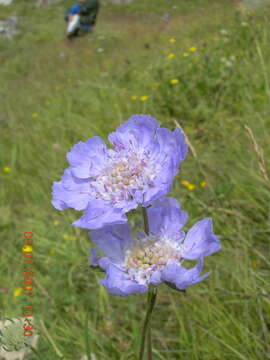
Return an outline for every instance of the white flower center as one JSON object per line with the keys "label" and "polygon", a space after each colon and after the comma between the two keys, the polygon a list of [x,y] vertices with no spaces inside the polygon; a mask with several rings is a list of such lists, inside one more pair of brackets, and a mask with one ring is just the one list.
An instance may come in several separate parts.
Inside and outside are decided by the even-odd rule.
{"label": "white flower center", "polygon": [[110,161],[104,169],[101,175],[98,176],[91,184],[95,189],[97,196],[116,203],[123,200],[132,200],[136,190],[143,190],[147,187],[153,186],[153,181],[156,175],[156,165],[144,154],[142,155],[131,152],[120,153],[113,152]]}
{"label": "white flower center", "polygon": [[165,238],[161,239],[150,237],[141,243],[137,246],[128,251],[127,251],[126,255],[125,262],[124,262],[126,270],[134,279],[140,283],[148,283],[151,276],[156,270],[162,270],[167,264],[169,260],[181,261],[181,256],[182,248],[181,244],[177,245],[170,242],[170,240]]}

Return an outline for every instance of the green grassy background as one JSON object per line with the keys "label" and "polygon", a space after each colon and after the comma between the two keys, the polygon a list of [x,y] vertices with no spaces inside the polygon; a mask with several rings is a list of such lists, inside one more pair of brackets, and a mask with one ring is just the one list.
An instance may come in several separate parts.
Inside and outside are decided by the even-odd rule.
{"label": "green grassy background", "polygon": [[[73,210],[58,212],[50,204],[52,182],[58,180],[67,166],[65,155],[74,143],[98,135],[105,137],[133,113],[146,113],[156,117],[163,126],[175,128],[175,119],[181,124],[195,150],[194,154],[190,151],[174,184],[172,193],[190,214],[187,228],[203,217],[213,217],[215,233],[220,235],[223,250],[206,260],[205,271],[211,271],[211,276],[203,282],[188,289],[185,295],[161,286],[153,319],[154,359],[205,360],[252,360],[270,359],[269,243],[270,227],[270,182],[260,169],[260,162],[245,126],[251,129],[260,149],[264,151],[265,169],[269,169],[270,116],[270,52],[269,5],[246,11],[237,1],[188,0],[138,0],[128,5],[111,5],[104,0],[95,32],[70,43],[64,40],[63,12],[73,1],[66,1],[48,8],[38,9],[31,0],[14,0],[14,5],[0,8],[1,20],[15,13],[18,17],[20,33],[12,40],[0,39],[0,124],[1,128],[0,155],[0,175],[1,285],[0,309],[3,316],[16,316],[27,300],[22,294],[14,297],[14,290],[21,287],[24,266],[22,262],[22,241],[25,230],[34,232],[34,270],[36,294],[33,299],[35,316],[40,338],[38,349],[43,360],[79,360],[86,351],[87,340],[93,355],[92,360],[115,359],[119,360],[136,359],[146,299],[146,295],[119,298],[108,295],[97,281],[100,275],[87,267],[89,247],[87,231],[69,225],[79,215]],[[184,179],[196,186],[192,191],[181,184]],[[167,24],[162,19],[166,12],[173,16]],[[178,84],[170,84],[171,79],[178,79]],[[203,181],[208,183],[204,188],[199,183]],[[168,58],[169,53],[176,56],[172,59]],[[148,96],[143,102],[140,96]]]}

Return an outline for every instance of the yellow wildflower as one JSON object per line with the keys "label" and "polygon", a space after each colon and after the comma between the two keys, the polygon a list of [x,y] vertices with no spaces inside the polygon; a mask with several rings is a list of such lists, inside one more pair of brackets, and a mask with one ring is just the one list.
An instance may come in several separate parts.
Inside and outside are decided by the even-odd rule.
{"label": "yellow wildflower", "polygon": [[257,266],[261,264],[261,260],[259,259],[255,259],[257,260],[252,260],[251,265],[252,263],[252,267],[256,268]]}
{"label": "yellow wildflower", "polygon": [[7,166],[3,168],[3,172],[6,173],[10,173],[11,172],[11,168]]}
{"label": "yellow wildflower", "polygon": [[24,245],[22,249],[22,252],[32,252],[32,246],[26,245]]}
{"label": "yellow wildflower", "polygon": [[205,181],[201,181],[200,184],[201,187],[203,187],[207,186],[207,182]]}
{"label": "yellow wildflower", "polygon": [[191,191],[195,189],[195,185],[194,184],[190,184],[187,186],[188,190],[192,190]]}
{"label": "yellow wildflower", "polygon": [[133,101],[137,99],[137,96],[133,95],[132,97],[131,95],[131,100],[133,100]]}
{"label": "yellow wildflower", "polygon": [[190,47],[189,51],[194,52],[197,50],[197,47],[193,46],[191,47]]}
{"label": "yellow wildflower", "polygon": [[13,296],[16,297],[17,297],[21,294],[22,290],[21,288],[15,288],[13,292]]}
{"label": "yellow wildflower", "polygon": [[185,180],[182,180],[181,183],[183,186],[189,186],[190,185],[189,181]]}
{"label": "yellow wildflower", "polygon": [[174,38],[170,38],[169,41],[171,43],[175,43],[176,41],[176,39]]}
{"label": "yellow wildflower", "polygon": [[176,55],[173,53],[171,53],[167,55],[168,59],[172,59],[176,58]]}
{"label": "yellow wildflower", "polygon": [[58,226],[59,224],[59,220],[53,220],[52,222],[54,226]]}
{"label": "yellow wildflower", "polygon": [[150,97],[145,95],[143,96],[141,96],[140,99],[141,101],[145,101]]}
{"label": "yellow wildflower", "polygon": [[37,118],[39,116],[38,113],[34,112],[33,114],[32,112],[32,118]]}
{"label": "yellow wildflower", "polygon": [[179,80],[177,79],[172,79],[171,78],[170,83],[174,85],[174,84],[178,84],[179,82]]}
{"label": "yellow wildflower", "polygon": [[65,240],[74,240],[77,238],[75,236],[67,234],[64,234],[63,237]]}
{"label": "yellow wildflower", "polygon": [[181,55],[184,57],[188,57],[189,55],[189,53],[187,52],[185,52]]}

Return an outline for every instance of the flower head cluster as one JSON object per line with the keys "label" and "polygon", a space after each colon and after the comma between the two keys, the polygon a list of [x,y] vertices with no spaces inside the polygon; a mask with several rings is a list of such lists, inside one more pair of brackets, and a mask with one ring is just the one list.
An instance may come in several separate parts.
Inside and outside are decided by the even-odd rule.
{"label": "flower head cluster", "polygon": [[[127,296],[134,293],[142,293],[148,290],[149,286],[155,286],[164,283],[175,289],[181,290],[204,279],[208,274],[201,274],[204,257],[212,254],[220,249],[220,242],[213,232],[211,219],[206,218],[196,223],[186,234],[182,229],[188,217],[186,212],[181,210],[178,202],[172,198],[166,198],[174,178],[178,172],[180,163],[184,160],[188,150],[183,132],[179,129],[173,131],[160,127],[155,119],[147,115],[134,115],[108,137],[113,148],[108,148],[102,140],[96,136],[85,142],[78,142],[67,155],[70,166],[65,171],[62,180],[53,184],[53,205],[60,210],[71,208],[84,211],[82,217],[74,222],[74,225],[91,230],[90,238],[97,248],[91,248],[89,261],[92,266],[101,268],[107,275],[100,281],[112,295]],[[145,231],[133,237],[125,214],[139,206],[143,208]],[[186,268],[187,261],[197,261],[195,265],[191,264]],[[192,184],[185,184],[192,186],[191,190],[196,186]]]}
{"label": "flower head cluster", "polygon": [[[106,276],[101,282],[111,294],[119,296],[127,296],[134,293],[141,293],[148,290],[149,285],[159,285],[163,282],[176,289],[181,290],[204,279],[208,274],[201,275],[204,257],[212,254],[220,249],[219,239],[213,234],[211,219],[206,218],[198,222],[186,233],[181,229],[187,220],[187,213],[181,210],[177,201],[172,198],[166,198],[154,202],[147,210],[149,225],[149,234],[141,233],[134,239],[128,224],[108,226],[91,232],[90,237],[98,249],[107,256],[101,257],[95,249],[91,249],[89,261],[92,266],[98,266],[106,272]],[[186,268],[183,263],[188,260],[199,260],[193,268]]]}
{"label": "flower head cluster", "polygon": [[53,198],[52,203],[54,207],[60,210],[71,208],[78,210],[84,210],[83,216],[72,224],[76,226],[89,229],[97,229],[107,225],[127,223],[126,213],[140,205],[144,207],[148,206],[156,200],[165,196],[169,192],[173,179],[179,170],[179,166],[187,154],[187,148],[184,135],[179,128],[173,131],[160,127],[155,119],[147,115],[134,115],[124,123],[114,132],[109,135],[109,141],[114,148],[108,148],[100,137],[96,136],[84,142],[77,143],[67,155],[70,167],[66,169],[61,180],[53,184]]}

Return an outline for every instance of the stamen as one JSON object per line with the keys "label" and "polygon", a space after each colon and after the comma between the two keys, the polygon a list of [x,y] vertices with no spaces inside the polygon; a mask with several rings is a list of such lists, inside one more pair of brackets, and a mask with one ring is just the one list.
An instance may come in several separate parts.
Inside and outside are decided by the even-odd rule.
{"label": "stamen", "polygon": [[126,264],[127,270],[146,271],[144,270],[150,271],[155,270],[166,265],[169,259],[173,259],[180,262],[181,257],[181,253],[180,249],[173,248],[167,240],[161,239],[157,239],[149,237],[144,243],[139,245],[130,251],[126,255]]}
{"label": "stamen", "polygon": [[157,165],[149,159],[148,155],[144,154],[139,155],[131,152],[127,153],[124,151],[122,155],[117,152],[112,155],[110,162],[106,167],[101,175],[96,178],[91,184],[95,189],[98,197],[115,202],[120,201],[124,199],[133,200],[132,191],[140,189],[141,191],[146,187],[153,186],[153,180],[157,171]]}

